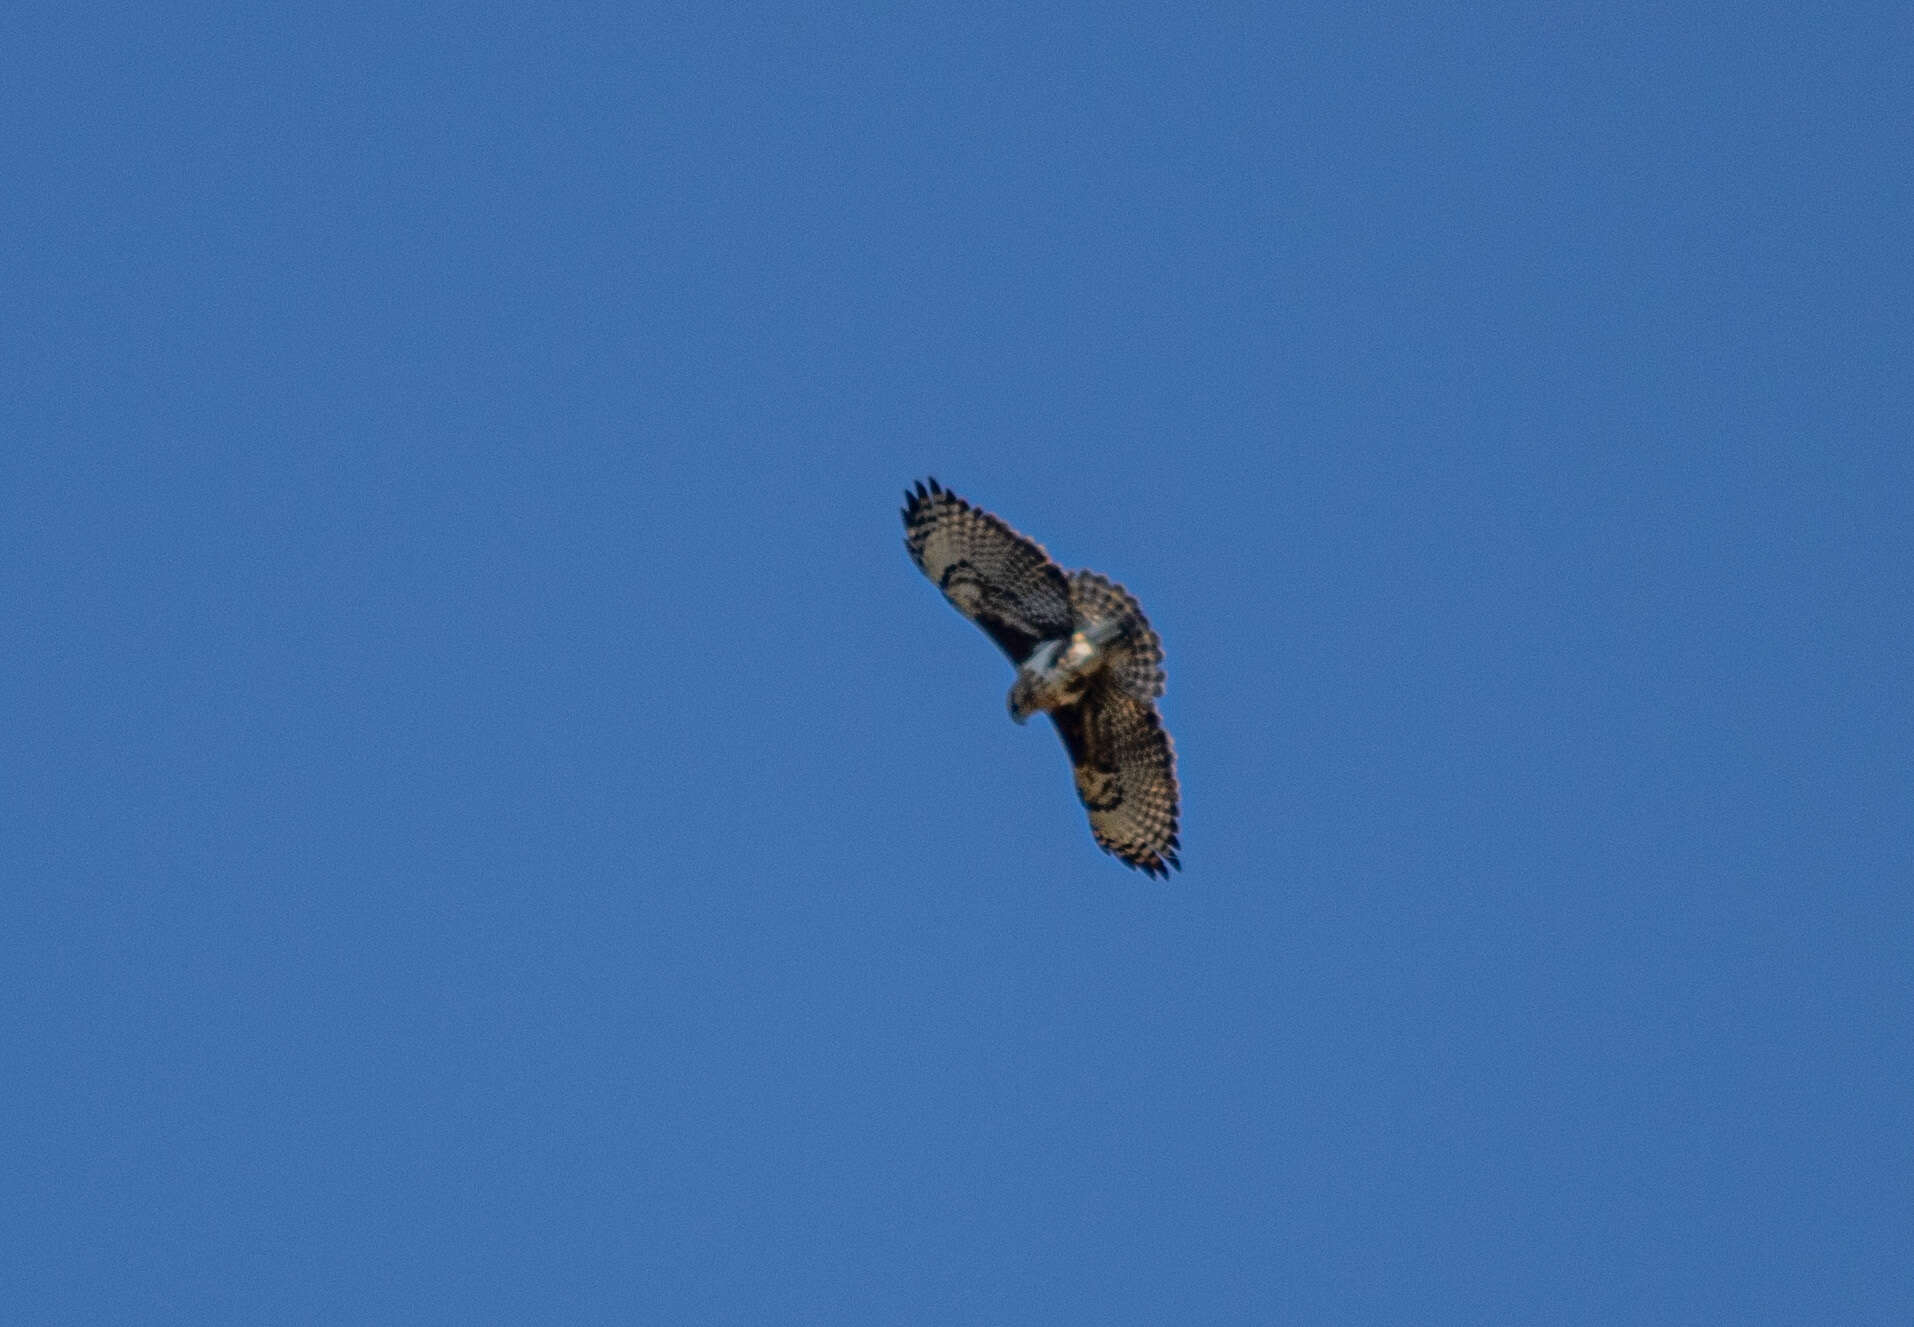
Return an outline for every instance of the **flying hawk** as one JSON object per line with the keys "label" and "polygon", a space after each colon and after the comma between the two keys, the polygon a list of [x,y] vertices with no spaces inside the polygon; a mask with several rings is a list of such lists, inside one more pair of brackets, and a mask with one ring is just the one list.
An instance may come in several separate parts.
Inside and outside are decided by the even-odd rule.
{"label": "flying hawk", "polygon": [[1090,571],[1064,572],[1038,544],[929,479],[906,491],[902,513],[909,556],[955,607],[981,627],[1019,668],[1008,697],[1010,716],[1021,725],[1035,712],[1048,711],[1073,763],[1076,786],[1098,845],[1132,867],[1162,878],[1178,863],[1178,794],[1173,747],[1153,702],[1164,690],[1162,645],[1132,595],[1106,578]]}

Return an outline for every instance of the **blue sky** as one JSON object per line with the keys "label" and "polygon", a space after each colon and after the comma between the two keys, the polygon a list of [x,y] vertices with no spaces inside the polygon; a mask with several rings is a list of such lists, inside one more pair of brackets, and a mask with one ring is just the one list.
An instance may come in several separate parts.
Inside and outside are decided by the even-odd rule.
{"label": "blue sky", "polygon": [[[418,6],[303,12],[26,6],[0,52],[0,291],[0,687],[0,1046],[4,1296],[23,1322],[1906,1322],[1914,1319],[1914,361],[1909,10],[1882,6],[649,6]],[[1185,799],[1183,873],[1152,883],[1095,850],[1054,734],[1004,717],[1009,666],[909,565],[896,512],[902,488],[927,474],[1138,593],[1164,638]]]}

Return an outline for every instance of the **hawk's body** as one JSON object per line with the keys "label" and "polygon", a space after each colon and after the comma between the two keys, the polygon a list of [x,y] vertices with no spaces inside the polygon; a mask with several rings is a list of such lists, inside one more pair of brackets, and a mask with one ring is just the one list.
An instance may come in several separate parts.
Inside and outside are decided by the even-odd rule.
{"label": "hawk's body", "polygon": [[907,492],[903,516],[909,554],[952,604],[989,634],[1019,668],[1008,699],[1011,715],[1020,724],[1039,710],[1051,714],[1074,766],[1076,785],[1098,844],[1127,864],[1159,877],[1178,866],[1178,795],[1173,748],[1153,703],[1164,689],[1161,643],[1132,595],[1095,572],[1065,572],[1035,543],[932,481]]}

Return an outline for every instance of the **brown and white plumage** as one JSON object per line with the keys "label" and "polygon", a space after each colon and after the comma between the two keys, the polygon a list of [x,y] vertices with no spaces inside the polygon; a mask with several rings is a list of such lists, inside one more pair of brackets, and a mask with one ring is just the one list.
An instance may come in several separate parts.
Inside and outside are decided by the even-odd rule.
{"label": "brown and white plumage", "polygon": [[1040,710],[1050,713],[1074,766],[1076,786],[1098,844],[1130,866],[1160,877],[1178,867],[1178,796],[1172,743],[1154,705],[1164,686],[1162,645],[1133,596],[1101,575],[1084,570],[1066,574],[1038,544],[930,480],[907,490],[903,514],[907,549],[915,562],[958,610],[978,624],[1019,667],[1008,701],[1017,723]]}

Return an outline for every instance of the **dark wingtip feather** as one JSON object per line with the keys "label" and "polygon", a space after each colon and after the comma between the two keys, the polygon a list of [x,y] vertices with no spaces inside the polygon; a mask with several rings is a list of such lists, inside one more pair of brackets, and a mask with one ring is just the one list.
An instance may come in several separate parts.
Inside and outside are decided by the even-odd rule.
{"label": "dark wingtip feather", "polygon": [[1147,859],[1139,860],[1125,859],[1126,864],[1152,878],[1166,880],[1171,871],[1180,871],[1181,864],[1177,854],[1173,849],[1177,846],[1173,838],[1170,843]]}
{"label": "dark wingtip feather", "polygon": [[931,487],[927,489],[924,481],[920,479],[904,490],[905,505],[900,511],[907,524],[912,520],[922,506],[932,497],[935,490],[935,480],[931,481]]}
{"label": "dark wingtip feather", "polygon": [[935,476],[915,481],[914,486],[905,490],[906,505],[904,512],[907,519],[922,506],[937,499],[947,498],[955,502],[959,508],[967,509],[968,505],[940,485]]}

